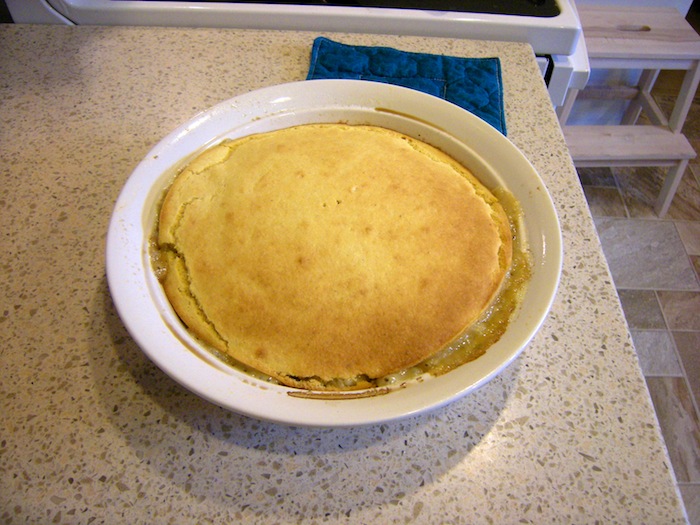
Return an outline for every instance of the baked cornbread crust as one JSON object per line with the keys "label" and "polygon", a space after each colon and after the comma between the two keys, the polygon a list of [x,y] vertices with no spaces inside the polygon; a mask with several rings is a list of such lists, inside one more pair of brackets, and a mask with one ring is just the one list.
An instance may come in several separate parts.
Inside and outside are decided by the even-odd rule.
{"label": "baked cornbread crust", "polygon": [[312,123],[221,143],[203,152],[179,173],[163,200],[156,238],[167,268],[161,281],[172,306],[189,330],[211,346],[291,387],[324,390],[349,390],[373,386],[373,380],[414,365],[445,347],[481,316],[497,294],[512,261],[512,236],[508,220],[496,198],[461,165],[430,145],[383,127]]}

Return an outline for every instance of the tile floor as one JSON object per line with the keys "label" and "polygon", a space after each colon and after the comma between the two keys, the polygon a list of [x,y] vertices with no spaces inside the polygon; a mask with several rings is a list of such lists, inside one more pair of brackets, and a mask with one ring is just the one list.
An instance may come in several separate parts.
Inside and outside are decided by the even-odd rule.
{"label": "tile floor", "polygon": [[[579,169],[579,174],[625,314],[647,383],[691,524],[700,525],[700,157],[691,162],[667,215],[662,220],[653,213],[653,205],[666,171],[660,168],[610,168]],[[696,149],[700,153],[700,96],[697,95],[683,131]],[[657,100],[665,102],[677,81],[677,76],[667,74],[659,79],[655,93]]]}

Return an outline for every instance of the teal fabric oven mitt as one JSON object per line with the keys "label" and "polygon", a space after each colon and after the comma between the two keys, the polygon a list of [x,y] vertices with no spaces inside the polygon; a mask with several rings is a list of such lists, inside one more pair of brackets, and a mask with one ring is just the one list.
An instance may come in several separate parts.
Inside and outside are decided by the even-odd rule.
{"label": "teal fabric oven mitt", "polygon": [[313,44],[310,67],[307,79],[351,79],[383,82],[415,89],[444,99],[459,106],[484,120],[505,135],[507,134],[503,104],[502,78],[499,58],[467,58],[401,51],[387,47],[354,46],[338,43],[324,37],[317,37]]}

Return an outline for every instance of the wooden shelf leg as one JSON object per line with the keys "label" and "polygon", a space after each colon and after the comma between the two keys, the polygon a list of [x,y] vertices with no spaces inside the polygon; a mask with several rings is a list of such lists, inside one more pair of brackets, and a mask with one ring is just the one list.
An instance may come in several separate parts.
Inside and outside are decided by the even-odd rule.
{"label": "wooden shelf leg", "polygon": [[663,217],[667,212],[688,165],[689,160],[681,160],[678,164],[669,168],[661,190],[656,202],[654,210],[659,218]]}
{"label": "wooden shelf leg", "polygon": [[637,122],[644,104],[642,102],[645,94],[649,94],[655,83],[659,74],[659,69],[647,69],[642,72],[638,87],[638,94],[636,98],[630,102],[630,103],[622,118],[621,125],[633,125]]}
{"label": "wooden shelf leg", "polygon": [[695,61],[690,69],[686,71],[675,106],[669,120],[669,127],[675,132],[680,132],[686,119],[688,113],[693,101],[700,79],[700,61]]}

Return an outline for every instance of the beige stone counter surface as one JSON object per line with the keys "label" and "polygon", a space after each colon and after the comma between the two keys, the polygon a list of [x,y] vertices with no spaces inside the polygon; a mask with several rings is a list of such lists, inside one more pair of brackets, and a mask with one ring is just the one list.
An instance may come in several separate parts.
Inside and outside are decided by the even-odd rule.
{"label": "beige stone counter surface", "polygon": [[483,524],[685,523],[685,516],[655,416],[584,197],[529,45],[509,43],[371,35],[327,34],[337,41],[463,56],[500,56],[509,136],[539,171],[554,199],[563,230],[565,255],[561,285],[551,312],[539,333],[514,363],[483,388],[443,408],[397,422],[356,428],[288,427],[240,416],[213,405],[179,386],[148,360],[125,330],[111,302],[105,278],[105,236],[115,199],[134,167],[163,136],[201,110],[251,89],[305,78],[314,33],[198,29],[41,26],[0,26],[0,450],[0,523],[198,523],[353,523],[468,523]]}

